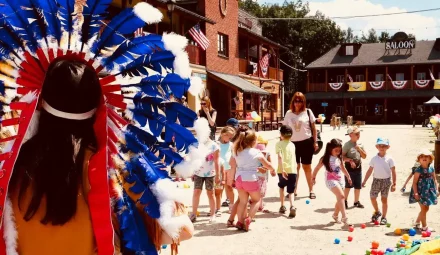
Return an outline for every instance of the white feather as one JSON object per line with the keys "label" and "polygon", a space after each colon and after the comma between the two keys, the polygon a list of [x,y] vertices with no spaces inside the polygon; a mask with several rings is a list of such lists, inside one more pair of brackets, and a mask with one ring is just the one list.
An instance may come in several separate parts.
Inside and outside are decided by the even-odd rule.
{"label": "white feather", "polygon": [[20,99],[20,102],[24,102],[29,103],[33,102],[37,97],[36,93],[34,92],[29,92]]}
{"label": "white feather", "polygon": [[189,177],[193,175],[194,171],[200,169],[205,161],[205,157],[207,156],[209,150],[206,147],[203,143],[199,143],[197,147],[193,146],[189,146],[189,153],[186,155],[185,160],[180,163],[174,167],[177,173],[181,176],[185,178]]}
{"label": "white feather", "polygon": [[164,33],[162,37],[162,41],[164,44],[164,48],[169,51],[170,51],[175,55],[179,54],[180,52],[184,51],[188,43],[188,39],[180,35],[173,33]]}
{"label": "white feather", "polygon": [[132,109],[127,108],[124,112],[126,118],[132,121],[133,121],[134,117],[134,115],[132,111],[130,110]]}
{"label": "white feather", "polygon": [[152,191],[155,195],[159,202],[159,203],[164,202],[170,200],[176,201],[183,204],[184,203],[184,199],[183,195],[177,188],[175,183],[169,179],[159,179],[159,180],[154,183],[154,184],[150,185],[150,187]]}
{"label": "white feather", "polygon": [[191,84],[188,90],[188,92],[194,96],[198,96],[202,91],[202,90],[204,87],[204,85],[200,77],[194,76],[193,75],[190,79],[190,84]]}
{"label": "white feather", "polygon": [[190,66],[188,55],[187,53],[183,51],[176,55],[173,65],[174,69],[174,72],[179,75],[183,78],[185,79],[190,77],[192,72],[192,70]]}
{"label": "white feather", "polygon": [[[183,228],[189,229],[193,229],[193,225],[188,216],[186,215],[181,215],[176,217],[166,218],[161,216],[158,220],[158,222],[163,230],[174,240],[178,240],[179,236]],[[162,214],[162,209],[161,212]]]}
{"label": "white feather", "polygon": [[194,130],[196,133],[196,137],[200,143],[201,142],[204,143],[209,138],[211,130],[210,132],[210,129],[209,124],[206,118],[198,118],[194,123]]}
{"label": "white feather", "polygon": [[12,204],[9,198],[10,197],[7,197],[5,205],[4,216],[4,232],[3,237],[5,241],[6,249],[6,255],[18,255],[17,248],[17,240],[18,236],[15,221],[14,212],[13,214]]}
{"label": "white feather", "polygon": [[163,16],[162,12],[155,8],[145,2],[140,2],[134,6],[133,11],[137,17],[138,17],[148,24],[154,24],[159,22],[162,20]]}
{"label": "white feather", "polygon": [[40,111],[36,110],[32,116],[28,129],[23,140],[23,144],[30,139],[37,133],[38,129],[39,119],[40,115]]}

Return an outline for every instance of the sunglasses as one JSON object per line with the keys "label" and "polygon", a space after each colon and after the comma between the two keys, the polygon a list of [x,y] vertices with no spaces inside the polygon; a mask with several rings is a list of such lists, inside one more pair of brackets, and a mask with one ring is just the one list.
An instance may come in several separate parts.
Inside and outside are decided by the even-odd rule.
{"label": "sunglasses", "polygon": [[199,103],[203,106],[207,104],[206,103],[202,102],[204,103]]}
{"label": "sunglasses", "polygon": [[303,101],[301,100],[294,100],[294,103],[303,103]]}

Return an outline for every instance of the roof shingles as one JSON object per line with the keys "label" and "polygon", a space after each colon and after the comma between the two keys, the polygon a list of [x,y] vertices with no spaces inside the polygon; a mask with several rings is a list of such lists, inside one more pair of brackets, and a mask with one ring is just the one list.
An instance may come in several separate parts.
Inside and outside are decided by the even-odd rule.
{"label": "roof shingles", "polygon": [[400,52],[393,50],[386,51],[384,43],[363,44],[360,48],[357,56],[342,56],[338,54],[341,45],[337,46],[307,66],[306,69],[323,68],[350,67],[361,66],[393,65],[424,64],[429,64],[440,63],[440,51],[434,50],[434,45],[435,41],[417,41],[415,48],[410,51],[401,49]]}

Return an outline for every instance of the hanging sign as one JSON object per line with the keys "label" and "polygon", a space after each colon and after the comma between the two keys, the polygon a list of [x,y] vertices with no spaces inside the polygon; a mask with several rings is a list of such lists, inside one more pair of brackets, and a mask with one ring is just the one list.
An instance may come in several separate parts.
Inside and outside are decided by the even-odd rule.
{"label": "hanging sign", "polygon": [[440,89],[440,80],[435,80],[434,83],[434,89]]}
{"label": "hanging sign", "polygon": [[366,82],[348,82],[349,86],[348,92],[349,91],[366,91]]}

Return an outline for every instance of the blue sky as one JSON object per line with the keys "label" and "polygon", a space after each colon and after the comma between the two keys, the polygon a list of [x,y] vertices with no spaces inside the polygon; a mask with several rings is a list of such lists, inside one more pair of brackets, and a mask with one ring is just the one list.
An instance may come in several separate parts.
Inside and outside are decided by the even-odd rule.
{"label": "blue sky", "polygon": [[[356,35],[361,35],[363,31],[367,31],[371,28],[375,28],[378,32],[386,31],[392,34],[401,30],[406,32],[415,34],[418,40],[432,40],[440,36],[440,11],[435,11],[411,14],[364,18],[345,20],[335,19],[335,22],[343,29],[350,27],[354,29]],[[440,0],[348,0],[309,0],[311,12],[314,13],[318,10],[330,17],[339,16],[345,16],[374,14],[418,10],[434,8],[440,8]],[[261,3],[283,3],[285,0],[257,0]]]}

